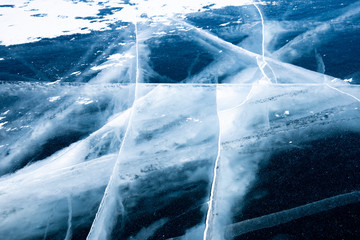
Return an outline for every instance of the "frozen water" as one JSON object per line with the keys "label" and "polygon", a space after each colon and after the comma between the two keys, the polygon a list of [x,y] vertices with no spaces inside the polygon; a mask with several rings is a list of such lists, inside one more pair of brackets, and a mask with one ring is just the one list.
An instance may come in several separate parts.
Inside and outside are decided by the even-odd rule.
{"label": "frozen water", "polygon": [[15,0],[1,2],[0,10],[0,42],[0,239],[213,239],[355,239],[359,237],[360,149],[360,89],[358,85],[360,65],[358,56],[360,1],[275,1],[265,2],[243,1],[177,1],[173,3],[161,1],[74,1],[57,0],[52,2]]}

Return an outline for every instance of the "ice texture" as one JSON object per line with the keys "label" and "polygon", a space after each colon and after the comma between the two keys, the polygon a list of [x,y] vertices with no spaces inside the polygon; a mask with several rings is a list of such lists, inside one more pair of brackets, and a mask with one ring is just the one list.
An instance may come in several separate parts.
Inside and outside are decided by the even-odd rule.
{"label": "ice texture", "polygon": [[[0,28],[8,34],[0,36],[0,180],[0,239],[126,239],[133,240],[156,239],[211,240],[234,239],[314,239],[345,238],[356,239],[360,234],[356,226],[360,223],[359,207],[360,201],[360,149],[360,98],[358,53],[360,1],[320,1],[316,2],[286,1],[255,2],[251,1],[182,1],[174,3],[159,1],[54,1],[58,9],[38,0],[28,2],[17,0],[0,4]],[[55,28],[45,28],[41,31],[20,32],[27,18],[29,26],[43,22],[46,26],[58,23]],[[15,21],[14,14],[23,16]]]}

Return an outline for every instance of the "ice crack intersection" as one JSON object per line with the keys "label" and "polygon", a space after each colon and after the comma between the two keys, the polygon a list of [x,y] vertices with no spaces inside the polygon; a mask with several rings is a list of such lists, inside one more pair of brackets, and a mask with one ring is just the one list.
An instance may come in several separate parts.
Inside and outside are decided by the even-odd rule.
{"label": "ice crack intersection", "polygon": [[257,3],[253,3],[254,6],[257,10],[260,16],[261,20],[262,33],[261,52],[261,60],[260,57],[258,57],[256,58],[257,62],[257,64],[263,76],[263,79],[270,83],[272,82],[270,78],[267,75],[264,70],[265,67],[268,66],[272,73],[274,77],[276,84],[277,82],[276,75],[271,67],[267,62],[265,58],[265,30],[264,19],[262,13],[260,9],[257,5]]}

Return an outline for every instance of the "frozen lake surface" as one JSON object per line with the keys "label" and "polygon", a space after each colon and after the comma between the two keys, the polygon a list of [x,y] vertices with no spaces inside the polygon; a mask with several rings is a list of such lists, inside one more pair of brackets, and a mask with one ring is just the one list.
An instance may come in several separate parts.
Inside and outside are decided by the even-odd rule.
{"label": "frozen lake surface", "polygon": [[151,0],[147,1],[3,0],[0,4],[0,138],[0,239],[41,239],[126,239],[133,240],[156,239],[210,240],[233,239],[283,240],[302,239],[360,239],[360,85],[360,1],[292,1],[284,0],[259,2],[250,0],[170,1]]}

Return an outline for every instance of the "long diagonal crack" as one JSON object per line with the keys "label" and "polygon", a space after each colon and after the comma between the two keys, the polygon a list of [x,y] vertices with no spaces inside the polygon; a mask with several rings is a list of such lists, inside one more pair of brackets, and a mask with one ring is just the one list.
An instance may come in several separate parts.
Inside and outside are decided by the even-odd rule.
{"label": "long diagonal crack", "polygon": [[328,85],[330,84],[325,84],[326,86],[338,92],[348,96],[354,99],[359,102],[360,102],[360,99],[349,93],[343,91],[333,86]]}
{"label": "long diagonal crack", "polygon": [[[138,23],[134,22],[135,27],[136,43],[135,41],[136,49],[136,69],[135,84],[133,105],[130,109],[130,115],[128,121],[127,126],[120,148],[117,159],[114,166],[113,171],[111,175],[103,197],[87,238],[89,240],[107,239],[111,233],[112,227],[106,222],[106,218],[111,216],[114,218],[116,216],[112,216],[113,212],[113,209],[116,204],[119,204],[122,211],[124,210],[122,204],[122,199],[119,200],[120,196],[110,196],[113,194],[113,190],[116,186],[121,161],[124,148],[125,141],[128,136],[135,109],[136,102],[138,93],[138,82],[140,74],[139,65],[139,50],[138,27]],[[113,222],[109,224],[113,224],[114,220]],[[103,229],[109,230],[107,231]]]}
{"label": "long diagonal crack", "polygon": [[[262,59],[262,56],[258,54],[243,48],[212,34],[203,29],[197,27],[181,19],[171,19],[177,22],[180,22],[189,28],[196,30],[199,34],[201,36],[205,38],[214,44],[232,52],[239,55],[244,61],[248,61],[251,65],[251,63],[258,65],[258,59]],[[268,64],[267,65],[274,75],[275,83],[278,83],[277,77],[273,70],[269,64],[270,61],[272,64],[280,66],[288,71],[295,73],[304,75],[304,73],[314,74],[314,77],[320,78],[320,76],[325,77],[331,78],[330,76],[309,70],[292,64],[283,62],[273,58],[264,56],[264,58]]]}

